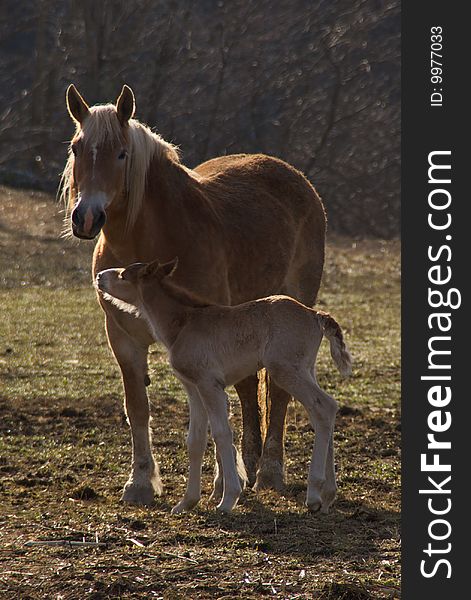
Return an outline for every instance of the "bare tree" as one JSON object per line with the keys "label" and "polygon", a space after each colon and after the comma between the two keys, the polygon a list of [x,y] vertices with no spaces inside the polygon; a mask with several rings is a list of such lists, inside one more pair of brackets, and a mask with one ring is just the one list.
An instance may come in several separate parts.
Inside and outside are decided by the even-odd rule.
{"label": "bare tree", "polygon": [[182,148],[185,161],[192,166],[214,155],[236,152],[264,152],[288,160],[309,176],[325,200],[331,229],[358,235],[394,236],[399,230],[400,109],[399,0],[257,0],[197,0],[132,0],[126,3],[113,0],[45,0],[41,2],[4,0],[0,6],[0,177],[5,181],[54,189],[65,158],[67,141],[73,128],[64,111],[64,90],[72,80],[91,103],[115,100],[123,83],[131,84],[137,94],[137,115]]}

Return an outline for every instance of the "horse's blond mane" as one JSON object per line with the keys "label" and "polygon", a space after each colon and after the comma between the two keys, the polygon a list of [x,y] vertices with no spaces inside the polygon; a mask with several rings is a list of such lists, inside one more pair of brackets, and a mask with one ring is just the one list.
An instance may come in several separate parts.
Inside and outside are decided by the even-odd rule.
{"label": "horse's blond mane", "polygon": [[[147,171],[153,158],[179,161],[177,148],[136,119],[130,119],[128,123],[128,154],[126,170],[126,187],[125,191],[127,206],[127,228],[131,227],[135,222],[142,206],[147,178]],[[82,124],[77,124],[75,136],[82,132],[88,143],[95,147],[109,141],[116,142],[124,141],[123,131],[118,119],[115,105],[111,104],[92,106],[89,115]],[[73,170],[74,156],[70,148],[65,168],[61,176],[60,193],[60,198],[67,208],[66,219],[76,202],[76,192],[73,180]]]}

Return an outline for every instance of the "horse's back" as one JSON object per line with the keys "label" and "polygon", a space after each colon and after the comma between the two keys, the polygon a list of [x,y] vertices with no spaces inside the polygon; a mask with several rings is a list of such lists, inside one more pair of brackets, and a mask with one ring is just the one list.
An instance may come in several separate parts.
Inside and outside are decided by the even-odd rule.
{"label": "horse's back", "polygon": [[[200,183],[219,216],[225,232],[224,236],[231,272],[238,271],[241,264],[246,271],[244,279],[251,274],[253,279],[254,298],[273,293],[287,293],[309,304],[314,302],[320,283],[323,266],[326,221],[324,209],[320,198],[311,184],[300,171],[280,159],[260,154],[237,154],[212,159],[198,166],[195,170],[202,178]],[[242,301],[248,299],[242,289],[239,295],[232,285],[233,300]],[[237,276],[228,278],[238,280]]]}
{"label": "horse's back", "polygon": [[218,189],[225,190],[230,194],[233,188],[240,190],[244,188],[250,188],[254,194],[271,193],[276,197],[283,196],[285,204],[290,200],[292,204],[307,203],[313,203],[322,207],[320,199],[314,188],[302,173],[291,165],[280,159],[262,154],[236,154],[213,158],[201,164],[194,169],[198,174],[204,178],[208,192]]}

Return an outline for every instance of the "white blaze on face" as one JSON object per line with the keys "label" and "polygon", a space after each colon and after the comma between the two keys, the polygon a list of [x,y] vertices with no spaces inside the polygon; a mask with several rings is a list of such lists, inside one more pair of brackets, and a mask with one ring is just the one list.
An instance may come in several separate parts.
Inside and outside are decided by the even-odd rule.
{"label": "white blaze on face", "polygon": [[97,147],[98,146],[94,145],[92,147],[91,153],[92,151],[92,179],[94,179],[94,174],[97,156],[97,151],[98,153]]}

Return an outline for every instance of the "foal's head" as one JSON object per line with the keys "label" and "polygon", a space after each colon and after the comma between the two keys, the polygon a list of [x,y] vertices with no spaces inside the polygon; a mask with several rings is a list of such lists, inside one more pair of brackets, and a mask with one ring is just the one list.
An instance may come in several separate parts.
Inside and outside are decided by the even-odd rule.
{"label": "foal's head", "polygon": [[95,282],[97,289],[104,294],[104,298],[112,302],[122,310],[134,313],[138,313],[143,303],[151,303],[158,295],[160,284],[164,278],[171,277],[177,266],[178,261],[175,259],[167,263],[161,264],[157,261],[149,263],[135,263],[125,268],[108,269],[98,273]]}
{"label": "foal's head", "polygon": [[76,132],[71,142],[71,174],[72,182],[70,186],[74,191],[72,218],[72,229],[75,236],[86,239],[93,239],[99,232],[106,221],[106,211],[112,202],[118,202],[125,189],[126,167],[128,156],[129,134],[129,121],[134,114],[135,104],[133,91],[125,85],[115,105],[110,104],[90,108],[72,84],[66,93],[67,107],[70,115],[77,125]]}

